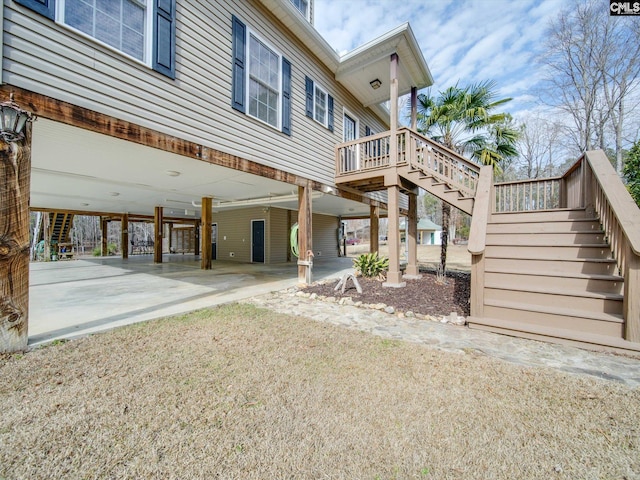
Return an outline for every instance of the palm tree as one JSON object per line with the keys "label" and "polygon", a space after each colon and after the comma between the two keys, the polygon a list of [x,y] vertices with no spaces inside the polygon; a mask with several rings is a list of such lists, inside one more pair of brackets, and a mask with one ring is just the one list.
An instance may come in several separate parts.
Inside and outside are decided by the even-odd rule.
{"label": "palm tree", "polygon": [[[517,155],[515,144],[519,133],[511,124],[511,118],[507,113],[495,112],[498,108],[511,100],[511,98],[497,99],[496,85],[495,81],[485,81],[462,88],[457,85],[448,88],[436,96],[431,96],[430,93],[418,95],[418,130],[447,147],[461,154],[465,154],[482,164],[492,166],[498,172],[502,163]],[[445,274],[450,212],[450,205],[443,201],[442,206],[442,220],[441,273]]]}

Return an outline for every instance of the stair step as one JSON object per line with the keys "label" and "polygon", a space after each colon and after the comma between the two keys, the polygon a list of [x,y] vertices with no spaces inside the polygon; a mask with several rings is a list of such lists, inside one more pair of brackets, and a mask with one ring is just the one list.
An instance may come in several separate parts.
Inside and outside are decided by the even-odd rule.
{"label": "stair step", "polygon": [[486,243],[493,245],[554,245],[561,244],[602,245],[606,245],[604,233],[590,232],[530,232],[525,233],[487,233]]}
{"label": "stair step", "polygon": [[485,250],[485,256],[494,258],[531,259],[557,260],[574,259],[607,259],[611,257],[611,252],[610,247],[606,244],[560,244],[552,246],[544,245],[490,245],[487,238],[487,244]]}
{"label": "stair step", "polygon": [[514,262],[514,258],[498,256],[490,257],[485,256],[485,269],[493,271],[517,268],[527,272],[553,272],[561,274],[610,275],[615,275],[617,272],[617,265],[615,260],[610,258],[604,259],[566,259],[560,260],[556,259],[534,258],[521,258]]}
{"label": "stair step", "polygon": [[544,289],[558,291],[582,292],[593,293],[622,294],[624,283],[622,277],[611,275],[592,275],[573,273],[567,274],[563,272],[530,272],[519,270],[494,271],[485,269],[485,284],[493,286],[500,285],[507,287],[526,284],[526,288],[537,290]]}
{"label": "stair step", "polygon": [[550,312],[560,312],[566,315],[572,315],[590,318],[589,315],[603,313],[621,316],[623,311],[623,295],[615,294],[580,292],[575,292],[560,290],[537,289],[524,287],[510,287],[503,285],[494,285],[485,284],[484,295],[486,304],[493,300],[548,308]]}
{"label": "stair step", "polygon": [[599,221],[589,220],[561,220],[563,221],[539,222],[524,222],[502,223],[489,223],[487,226],[487,234],[531,233],[564,233],[568,232],[583,233],[596,233],[605,234],[601,228]]}
{"label": "stair step", "polygon": [[512,245],[551,246],[559,244],[563,244],[606,245],[604,233],[588,232],[532,232],[530,233],[487,233],[486,240],[486,245],[502,245],[507,246]]}
{"label": "stair step", "polygon": [[499,319],[487,317],[480,318],[474,317],[468,317],[469,327],[493,332],[538,340],[571,345],[586,348],[592,348],[598,350],[607,350],[611,349],[637,352],[640,351],[640,344],[627,341],[617,337],[567,329],[559,327],[550,327],[516,321],[509,319]]}
{"label": "stair step", "polygon": [[491,216],[491,223],[513,223],[536,222],[547,222],[573,220],[598,220],[594,218],[587,217],[584,209],[557,209],[551,210],[524,212],[515,212],[493,213]]}
{"label": "stair step", "polygon": [[516,324],[527,324],[534,325],[540,328],[561,328],[570,331],[603,335],[621,338],[624,332],[624,322],[621,315],[609,314],[601,312],[582,312],[583,316],[577,316],[575,310],[569,309],[565,310],[555,309],[539,305],[497,300],[488,300],[484,306],[484,317],[512,321]]}

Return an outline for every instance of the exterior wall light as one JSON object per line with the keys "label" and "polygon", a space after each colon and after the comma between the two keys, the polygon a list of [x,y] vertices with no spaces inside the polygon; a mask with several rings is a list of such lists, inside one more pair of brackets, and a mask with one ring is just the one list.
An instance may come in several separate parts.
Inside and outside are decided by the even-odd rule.
{"label": "exterior wall light", "polygon": [[13,96],[11,92],[9,101],[0,103],[0,135],[6,144],[18,141],[24,139],[24,127],[28,121],[33,121],[34,117],[31,113],[21,109],[14,101]]}
{"label": "exterior wall light", "polygon": [[377,79],[371,81],[370,83],[371,87],[375,90],[381,87],[382,83],[381,80]]}

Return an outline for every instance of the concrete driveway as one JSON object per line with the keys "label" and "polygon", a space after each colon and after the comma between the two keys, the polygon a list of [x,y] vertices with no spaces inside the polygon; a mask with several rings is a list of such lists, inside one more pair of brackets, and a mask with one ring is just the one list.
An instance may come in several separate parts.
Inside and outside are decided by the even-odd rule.
{"label": "concrete driveway", "polygon": [[[162,264],[154,264],[151,255],[140,255],[124,260],[118,257],[87,258],[68,261],[31,263],[30,270],[29,346],[34,346],[57,339],[75,337],[134,323],[186,312],[251,297],[297,285],[297,265],[293,263],[272,265],[250,264],[214,260],[212,271],[200,270],[200,261],[192,256],[165,255]],[[352,268],[352,259],[347,258],[319,259],[314,264],[313,279],[317,280],[339,276]]]}

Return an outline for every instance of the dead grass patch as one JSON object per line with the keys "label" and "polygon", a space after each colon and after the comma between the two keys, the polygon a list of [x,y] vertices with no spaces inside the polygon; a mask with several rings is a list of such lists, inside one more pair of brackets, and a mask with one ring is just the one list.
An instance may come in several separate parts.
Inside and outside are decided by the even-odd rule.
{"label": "dead grass patch", "polygon": [[15,356],[0,357],[0,401],[0,479],[82,478],[223,478],[227,479],[306,478],[347,479],[514,479],[637,478],[640,473],[640,392],[617,384],[570,376],[544,369],[519,367],[475,354],[453,354],[377,337],[245,305],[232,305],[179,317],[141,324]]}

